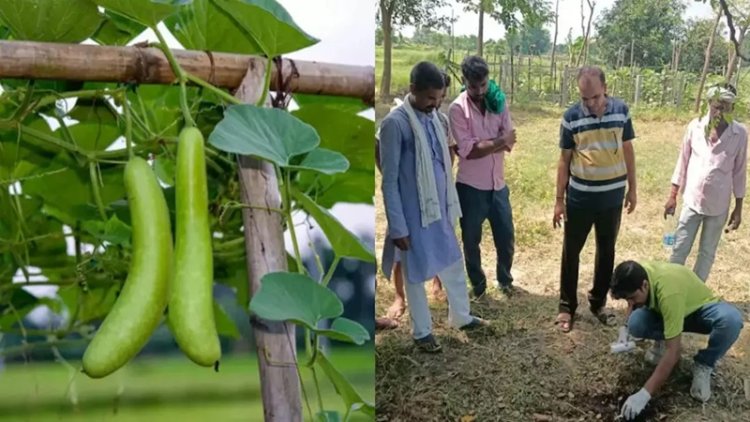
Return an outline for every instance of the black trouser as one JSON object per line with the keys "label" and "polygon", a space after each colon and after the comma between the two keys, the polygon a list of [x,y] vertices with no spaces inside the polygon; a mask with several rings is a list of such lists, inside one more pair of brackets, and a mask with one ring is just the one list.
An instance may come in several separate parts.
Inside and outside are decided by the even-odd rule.
{"label": "black trouser", "polygon": [[595,230],[596,252],[593,286],[588,295],[589,304],[592,309],[597,310],[606,304],[608,290],[614,267],[615,247],[621,219],[622,207],[618,206],[599,211],[590,211],[582,209],[569,207],[567,211],[567,221],[564,226],[564,239],[561,264],[560,291],[559,311],[574,314],[577,307],[577,292],[579,272],[579,256],[593,225]]}
{"label": "black trouser", "polygon": [[484,220],[489,220],[494,242],[497,262],[496,269],[498,284],[502,287],[511,287],[513,280],[511,273],[514,255],[514,243],[515,239],[511,204],[509,197],[509,190],[507,186],[500,190],[479,190],[471,186],[461,183],[456,183],[457,191],[462,211],[462,217],[460,223],[465,262],[468,275],[475,295],[480,295],[486,291],[486,277],[482,268],[480,248]]}

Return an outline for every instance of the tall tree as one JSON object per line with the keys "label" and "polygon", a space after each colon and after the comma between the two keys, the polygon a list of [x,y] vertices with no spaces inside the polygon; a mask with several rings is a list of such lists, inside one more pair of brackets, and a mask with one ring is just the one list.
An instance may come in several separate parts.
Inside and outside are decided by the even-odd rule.
{"label": "tall tree", "polygon": [[558,30],[559,10],[559,4],[560,0],[556,0],[555,6],[554,19],[554,34],[552,43],[551,64],[551,73],[553,80],[556,78],[556,73],[555,58],[557,47]]}
{"label": "tall tree", "polygon": [[[705,49],[708,44],[709,39],[712,37],[716,16],[697,20],[690,20],[686,23],[685,32],[685,37],[681,41],[680,50],[675,51],[675,62],[679,61],[679,68],[696,74],[701,72],[705,61]],[[715,73],[719,73],[719,69],[725,66],[729,60],[729,53],[733,51],[733,46],[726,44],[727,48],[716,46],[712,49],[709,62],[709,71]],[[718,33],[723,33],[726,28],[721,20],[717,29]],[[717,38],[716,43],[721,42]]]}
{"label": "tall tree", "polygon": [[630,50],[639,53],[634,58],[639,64],[647,66],[661,66],[671,61],[671,43],[678,35],[683,24],[682,15],[685,9],[685,4],[680,0],[617,0],[611,8],[605,10],[595,24],[597,34],[597,42],[599,53],[610,65],[616,65],[619,50],[626,46]]}
{"label": "tall tree", "polygon": [[581,26],[583,37],[583,45],[579,53],[579,55],[576,61],[576,66],[579,66],[581,64],[585,64],[588,54],[588,48],[591,25],[593,19],[594,11],[596,5],[596,1],[589,0],[585,0],[589,8],[589,12],[588,19],[586,26],[584,27],[585,16],[584,13],[584,0],[581,0]]}
{"label": "tall tree", "polygon": [[478,54],[482,56],[483,48],[483,33],[485,16],[488,15],[493,19],[505,27],[506,31],[510,31],[515,28],[519,28],[522,22],[528,24],[533,25],[540,22],[545,22],[551,18],[549,7],[547,0],[456,0],[457,3],[463,4],[465,11],[478,14],[479,18],[477,49]]}
{"label": "tall tree", "polygon": [[704,87],[710,63],[711,52],[713,48],[716,33],[720,20],[722,16],[722,12],[718,11],[715,18],[710,37],[709,38],[705,53],[705,59],[703,69],[701,76],[697,94],[696,95],[696,101],[694,107],[694,111],[698,112],[700,107],[700,103],[702,98],[702,94]]}
{"label": "tall tree", "polygon": [[[734,0],[729,8],[733,14],[737,41],[739,46],[743,45],[746,36],[750,30],[750,0]],[[731,81],[737,68],[739,57],[736,49],[733,48],[729,50],[725,79]]]}
{"label": "tall tree", "polygon": [[382,31],[384,56],[380,92],[381,99],[387,100],[390,96],[392,61],[392,50],[394,29],[408,25],[424,27],[431,27],[440,26],[445,23],[445,18],[438,11],[446,4],[445,0],[379,0],[379,5],[376,15],[376,20]]}

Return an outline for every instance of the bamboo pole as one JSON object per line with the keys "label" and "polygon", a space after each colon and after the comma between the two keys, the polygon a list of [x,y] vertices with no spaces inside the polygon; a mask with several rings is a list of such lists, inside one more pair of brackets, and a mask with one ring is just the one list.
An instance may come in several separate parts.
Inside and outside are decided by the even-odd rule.
{"label": "bamboo pole", "polygon": [[[260,289],[262,277],[267,273],[287,270],[286,252],[283,234],[282,216],[268,208],[281,208],[281,197],[273,164],[254,157],[238,155],[239,178],[243,203],[250,206],[242,209],[249,285],[252,296]],[[298,422],[302,420],[299,379],[296,366],[295,324],[273,321],[268,321],[253,317],[251,321],[261,381],[261,393],[264,411],[264,422]],[[247,74],[234,95],[245,103],[255,104],[263,92],[264,66],[247,69]],[[277,139],[268,139],[268,143],[281,141]],[[268,98],[264,106],[269,106]]]}
{"label": "bamboo pole", "polygon": [[[0,41],[0,78],[67,80],[101,82],[123,82],[149,84],[172,84],[176,78],[163,52],[156,47],[124,47],[19,41]],[[374,104],[374,66],[357,66],[287,59],[283,59],[282,71],[285,81],[296,69],[299,76],[292,79],[290,86],[292,92],[310,94],[355,97],[370,105]],[[238,54],[175,49],[173,53],[179,64],[188,72],[221,88],[236,89],[240,84],[248,69],[265,66],[267,61],[264,57]],[[271,90],[277,86],[278,75],[274,69],[271,74]]]}

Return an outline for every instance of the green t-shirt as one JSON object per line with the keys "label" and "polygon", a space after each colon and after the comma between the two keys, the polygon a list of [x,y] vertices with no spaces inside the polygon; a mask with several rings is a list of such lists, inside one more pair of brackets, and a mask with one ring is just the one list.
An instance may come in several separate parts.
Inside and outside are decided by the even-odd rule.
{"label": "green t-shirt", "polygon": [[648,308],[660,314],[663,319],[665,339],[673,338],[682,333],[684,320],[689,315],[706,304],[715,303],[720,300],[693,271],[683,265],[665,262],[649,261],[639,262],[647,272],[650,287],[649,291]]}

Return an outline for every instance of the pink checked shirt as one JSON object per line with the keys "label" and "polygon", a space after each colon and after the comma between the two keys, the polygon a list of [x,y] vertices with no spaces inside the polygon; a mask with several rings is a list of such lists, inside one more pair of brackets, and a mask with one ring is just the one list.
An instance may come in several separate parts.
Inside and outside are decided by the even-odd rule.
{"label": "pink checked shirt", "polygon": [[466,159],[475,143],[481,140],[492,139],[513,129],[511,118],[507,105],[501,114],[494,114],[487,111],[483,116],[479,109],[469,98],[466,92],[462,92],[451,104],[449,110],[450,127],[457,145],[458,165],[458,171],[456,181],[473,187],[479,190],[500,190],[505,187],[504,172],[504,151],[494,153],[478,159]]}
{"label": "pink checked shirt", "polygon": [[680,154],[672,178],[672,183],[680,186],[685,205],[697,212],[709,216],[717,216],[726,213],[729,209],[732,194],[737,198],[744,198],[746,186],[747,148],[747,132],[744,126],[736,122],[730,124],[715,144],[706,139],[704,130],[708,121],[707,117],[693,119],[688,126],[684,137]]}

